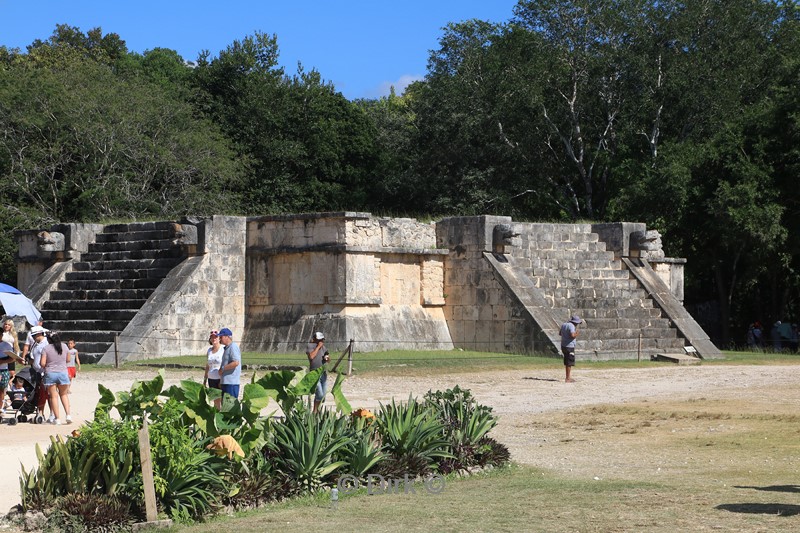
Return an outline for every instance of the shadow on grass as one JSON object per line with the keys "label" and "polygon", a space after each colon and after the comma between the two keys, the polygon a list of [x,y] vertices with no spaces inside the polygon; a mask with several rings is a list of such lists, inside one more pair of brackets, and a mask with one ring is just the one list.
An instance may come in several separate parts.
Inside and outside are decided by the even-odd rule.
{"label": "shadow on grass", "polygon": [[800,514],[800,505],[773,503],[740,503],[736,504],[722,504],[715,507],[716,509],[739,513],[754,514],[762,514],[782,516],[794,516]]}
{"label": "shadow on grass", "polygon": [[800,493],[800,485],[775,485],[771,486],[766,486],[762,487],[752,486],[735,486],[735,488],[748,489],[763,491],[785,492],[794,493]]}

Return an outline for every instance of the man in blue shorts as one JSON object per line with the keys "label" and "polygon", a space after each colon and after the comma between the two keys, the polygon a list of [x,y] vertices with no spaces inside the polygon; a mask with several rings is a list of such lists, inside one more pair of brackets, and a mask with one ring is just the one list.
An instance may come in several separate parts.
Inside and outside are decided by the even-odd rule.
{"label": "man in blue shorts", "polygon": [[221,388],[223,395],[227,394],[237,399],[239,395],[241,368],[241,351],[239,347],[232,339],[232,331],[228,328],[222,328],[219,332],[219,338],[220,342],[224,347],[220,369],[220,374]]}
{"label": "man in blue shorts", "polygon": [[573,315],[570,319],[562,325],[560,330],[561,342],[561,347],[566,374],[565,382],[570,383],[575,381],[571,377],[571,370],[575,363],[575,355],[576,339],[579,333],[577,327],[583,320],[577,315]]}

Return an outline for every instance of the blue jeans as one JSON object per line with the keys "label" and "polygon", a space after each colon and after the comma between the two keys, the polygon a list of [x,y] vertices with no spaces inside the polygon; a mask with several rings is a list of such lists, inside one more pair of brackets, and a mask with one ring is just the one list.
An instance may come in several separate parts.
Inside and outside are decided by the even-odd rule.
{"label": "blue jeans", "polygon": [[315,395],[315,402],[322,402],[325,396],[326,392],[327,376],[327,372],[323,372],[320,377],[318,382],[316,386]]}

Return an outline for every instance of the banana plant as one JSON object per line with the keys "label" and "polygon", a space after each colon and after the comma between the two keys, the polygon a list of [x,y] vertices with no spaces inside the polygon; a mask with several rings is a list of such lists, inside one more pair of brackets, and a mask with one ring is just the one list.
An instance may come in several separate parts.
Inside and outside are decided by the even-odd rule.
{"label": "banana plant", "polygon": [[154,379],[147,381],[138,381],[133,384],[129,392],[122,391],[115,394],[101,384],[97,385],[101,397],[95,408],[95,417],[109,414],[112,408],[116,408],[122,420],[147,416],[152,420],[160,414],[161,404],[159,397],[163,391],[165,374],[162,368]]}

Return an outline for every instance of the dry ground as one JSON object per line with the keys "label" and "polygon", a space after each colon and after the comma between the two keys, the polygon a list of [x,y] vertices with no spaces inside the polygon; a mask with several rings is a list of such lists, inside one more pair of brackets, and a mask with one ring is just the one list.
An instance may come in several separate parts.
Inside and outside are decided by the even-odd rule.
{"label": "dry ground", "polygon": [[[800,529],[800,462],[798,458],[800,426],[800,366],[665,366],[642,369],[576,369],[577,383],[563,384],[560,370],[500,371],[477,374],[456,374],[427,377],[350,377],[344,389],[353,407],[373,407],[394,397],[398,400],[455,385],[470,389],[479,402],[492,406],[501,419],[493,435],[510,448],[514,460],[566,478],[589,480],[629,480],[680,485],[682,476],[687,477],[686,502],[695,505],[699,517],[716,506],[721,510],[764,515],[764,531]],[[73,427],[24,425],[0,427],[0,447],[6,457],[0,475],[0,490],[9,506],[18,501],[17,475],[20,461],[27,467],[35,464],[34,443],[46,444],[51,433],[68,433]],[[128,389],[133,379],[151,377],[155,371],[147,369],[140,372],[125,371],[83,374],[75,383],[72,398],[76,423],[89,418],[98,397],[97,381],[115,391]],[[786,426],[786,438],[777,443],[764,442],[758,453],[736,454],[742,444],[764,439],[776,423]],[[652,529],[645,516],[629,530]],[[170,372],[168,385],[187,376]],[[729,530],[726,525],[715,527],[713,523],[702,528]]]}

